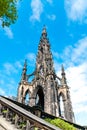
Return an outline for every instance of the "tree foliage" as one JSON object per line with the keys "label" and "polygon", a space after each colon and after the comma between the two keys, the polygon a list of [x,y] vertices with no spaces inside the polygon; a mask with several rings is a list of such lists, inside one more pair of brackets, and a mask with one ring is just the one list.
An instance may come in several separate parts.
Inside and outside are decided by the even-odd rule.
{"label": "tree foliage", "polygon": [[46,121],[62,129],[63,130],[76,130],[76,128],[70,124],[60,119],[50,119],[49,118],[45,119]]}
{"label": "tree foliage", "polygon": [[0,20],[3,27],[8,26],[9,26],[14,23],[16,22],[14,21],[16,21],[18,16],[17,15],[17,0],[0,0]]}

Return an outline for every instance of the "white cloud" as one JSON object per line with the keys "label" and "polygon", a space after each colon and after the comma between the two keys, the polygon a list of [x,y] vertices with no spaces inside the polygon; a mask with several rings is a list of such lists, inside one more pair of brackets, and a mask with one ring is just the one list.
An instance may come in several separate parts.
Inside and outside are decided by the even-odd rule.
{"label": "white cloud", "polygon": [[13,38],[13,34],[11,29],[7,27],[5,27],[4,30],[6,35],[11,39]]}
{"label": "white cloud", "polygon": [[32,61],[35,62],[36,58],[35,54],[33,53],[28,53],[26,56],[27,59],[32,62]]}
{"label": "white cloud", "polygon": [[[66,74],[68,81],[68,85],[70,86],[71,90],[71,95],[74,108],[74,112],[78,113],[81,112],[87,112],[87,110],[83,108],[87,107],[87,104],[84,105],[85,102],[87,102],[87,81],[86,83],[87,79],[87,71],[86,73],[87,67],[87,62],[84,63],[81,63],[83,64],[77,66],[73,65],[73,66],[66,69]],[[78,107],[80,106],[80,108],[78,111]]]}
{"label": "white cloud", "polygon": [[[7,62],[2,65],[3,67],[2,69],[1,67],[0,74],[0,94],[5,96],[9,96],[14,95],[16,96],[18,83],[20,82],[20,78],[18,76],[22,77],[21,76],[22,68],[21,70],[22,66],[20,61],[16,61],[15,63],[11,63]],[[18,73],[19,72],[21,73]]]}
{"label": "white cloud", "polygon": [[77,45],[76,43],[74,50],[73,48],[72,61],[78,60],[76,61],[79,62],[77,61],[82,61],[86,58],[87,60],[86,56],[87,52],[87,37],[84,38],[78,41]]}
{"label": "white cloud", "polygon": [[52,50],[52,53],[55,58],[59,58],[61,56],[58,54],[59,53]]}
{"label": "white cloud", "polygon": [[32,65],[34,67],[35,66],[36,56],[34,53],[29,53],[26,55],[26,59],[28,59],[29,63],[28,61],[28,65],[31,67]]}
{"label": "white cloud", "polygon": [[[84,124],[84,121],[83,122],[79,122],[78,115],[79,114],[80,116],[83,112],[83,116],[85,116],[85,112],[87,115],[87,37],[83,37],[85,38],[81,39],[75,43],[72,47],[71,45],[66,48],[65,49],[63,53],[61,54],[62,56],[57,57],[60,58],[61,58],[62,63],[64,63],[66,75],[67,81],[67,83],[70,88],[71,98],[71,102],[72,100],[74,112],[76,116],[76,121],[79,123]],[[61,72],[60,73],[58,69],[57,68],[58,72],[58,76],[59,76]],[[57,65],[57,63],[59,67],[59,63],[56,62],[56,67]],[[87,121],[85,121],[86,124],[87,122]]]}
{"label": "white cloud", "polygon": [[86,54],[87,56],[87,50],[86,52],[87,48],[87,37],[83,37],[85,38],[79,40],[77,43],[72,46],[71,45],[65,48],[65,49],[62,55],[61,54],[61,58],[66,62],[67,65],[68,63],[68,66],[73,65],[73,63],[76,64],[74,63],[78,64],[82,64],[81,63],[85,61],[83,60],[87,60]]}
{"label": "white cloud", "polygon": [[76,21],[85,22],[87,19],[87,0],[65,0],[65,7],[67,14],[68,18],[72,20],[72,21]]}
{"label": "white cloud", "polygon": [[0,89],[0,95],[6,95],[4,90],[1,88]]}
{"label": "white cloud", "polygon": [[17,69],[14,67],[15,66],[10,63],[6,63],[2,66],[4,66],[4,71],[7,72],[5,73],[9,75],[13,73],[17,73]]}
{"label": "white cloud", "polygon": [[1,30],[2,23],[1,18],[0,21],[0,28]]}
{"label": "white cloud", "polygon": [[32,0],[31,5],[32,12],[32,16],[30,17],[30,21],[40,21],[40,17],[43,11],[43,5],[41,1],[42,0]]}
{"label": "white cloud", "polygon": [[[1,74],[3,73],[4,73],[3,76],[4,76],[4,74],[9,76],[13,74],[13,73],[16,74],[18,73],[19,69],[22,69],[23,65],[22,67],[22,62],[24,61],[19,60],[21,61],[17,61],[13,63],[7,62],[3,64],[3,68],[0,72]],[[0,75],[1,77],[2,75]],[[1,72],[1,71],[2,71],[3,72]]]}
{"label": "white cloud", "polygon": [[56,18],[56,15],[52,14],[53,15],[47,15],[48,19],[52,20],[53,22]]}
{"label": "white cloud", "polygon": [[0,30],[4,31],[5,35],[9,36],[7,37],[11,39],[13,38],[13,33],[10,27],[4,27],[3,29],[1,19],[0,21]]}
{"label": "white cloud", "polygon": [[4,84],[4,80],[2,79],[0,79],[0,84],[3,85]]}
{"label": "white cloud", "polygon": [[[21,61],[17,61],[13,63],[7,62],[2,65],[3,66],[0,71],[0,94],[6,96],[10,96],[14,95],[12,96],[17,96],[17,91],[18,83],[20,82],[21,76],[22,71],[24,63],[24,60],[19,60]],[[26,59],[27,58],[29,62],[27,63],[29,63],[28,66],[30,66],[34,65],[35,61],[35,54],[31,53],[30,53],[26,55]],[[29,71],[31,71],[30,69]]]}
{"label": "white cloud", "polygon": [[86,72],[87,68],[87,61],[83,63],[82,63],[77,66],[73,65],[73,66],[66,69],[66,75],[68,82],[68,84],[70,88],[71,99],[73,107],[73,110],[75,115],[75,119],[78,124],[85,125],[87,124],[87,116],[86,118],[87,112],[87,70]]}
{"label": "white cloud", "polygon": [[20,61],[16,61],[15,63],[15,67],[20,68],[24,67],[22,66]]}
{"label": "white cloud", "polygon": [[53,0],[47,0],[48,3],[51,4],[53,3]]}

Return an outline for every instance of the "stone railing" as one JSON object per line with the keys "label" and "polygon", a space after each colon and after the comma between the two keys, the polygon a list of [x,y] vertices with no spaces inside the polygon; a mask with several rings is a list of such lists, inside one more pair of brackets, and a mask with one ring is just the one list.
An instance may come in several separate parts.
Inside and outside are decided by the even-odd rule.
{"label": "stone railing", "polygon": [[[15,129],[16,128],[24,130],[59,130],[61,129],[57,127],[52,125],[40,118],[33,114],[27,110],[23,108],[21,107],[23,106],[20,106],[8,99],[3,97],[0,97],[0,115],[3,115],[4,118],[7,118],[5,119],[15,125]],[[39,115],[40,117],[40,113],[38,113],[37,111],[35,112],[39,114]]]}

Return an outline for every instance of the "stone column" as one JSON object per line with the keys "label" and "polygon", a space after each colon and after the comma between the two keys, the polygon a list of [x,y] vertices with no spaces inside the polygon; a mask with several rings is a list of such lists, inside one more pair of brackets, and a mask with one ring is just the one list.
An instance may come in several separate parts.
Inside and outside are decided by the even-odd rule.
{"label": "stone column", "polygon": [[7,108],[6,116],[6,120],[8,120],[9,109]]}
{"label": "stone column", "polygon": [[32,106],[30,107],[35,106],[36,98],[37,97],[30,97],[29,100],[29,106]]}
{"label": "stone column", "polygon": [[0,116],[2,113],[1,114],[2,106],[0,103]]}
{"label": "stone column", "polygon": [[27,120],[26,126],[26,130],[29,130],[30,124],[29,120]]}
{"label": "stone column", "polygon": [[16,129],[18,126],[18,122],[19,118],[18,114],[16,114],[15,119],[15,123]]}

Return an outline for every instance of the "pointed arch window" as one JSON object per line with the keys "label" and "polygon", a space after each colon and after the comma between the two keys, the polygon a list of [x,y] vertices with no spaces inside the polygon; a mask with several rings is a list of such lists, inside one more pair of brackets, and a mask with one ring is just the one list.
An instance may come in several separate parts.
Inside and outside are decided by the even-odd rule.
{"label": "pointed arch window", "polygon": [[61,92],[59,96],[59,100],[60,108],[60,115],[64,118],[65,117],[64,110],[65,112],[64,108],[64,104],[65,98],[63,93]]}
{"label": "pointed arch window", "polygon": [[37,92],[36,97],[36,105],[40,107],[41,107],[42,110],[44,110],[44,96],[43,89],[40,87]]}
{"label": "pointed arch window", "polygon": [[24,102],[26,105],[29,105],[29,96],[30,98],[29,94],[29,90],[28,89],[25,93]]}

